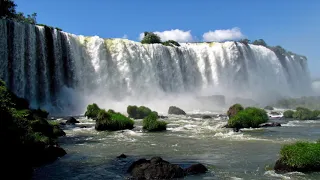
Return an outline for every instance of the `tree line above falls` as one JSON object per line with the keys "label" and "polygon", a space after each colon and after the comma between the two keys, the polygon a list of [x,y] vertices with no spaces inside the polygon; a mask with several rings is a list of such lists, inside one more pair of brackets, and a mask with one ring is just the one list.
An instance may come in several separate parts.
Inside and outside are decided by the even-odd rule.
{"label": "tree line above falls", "polygon": [[[17,4],[15,4],[13,0],[1,0],[0,3],[0,19],[4,19],[11,20],[19,22],[31,24],[35,25],[48,27],[52,29],[56,29],[60,31],[62,31],[62,29],[55,27],[48,26],[44,24],[37,24],[37,13],[32,13],[30,16],[29,14],[25,15],[24,14],[23,12],[17,12],[16,10]],[[306,59],[306,57],[304,56],[299,55],[286,50],[280,46],[270,46],[262,39],[255,40],[251,42],[250,40],[246,39],[242,39],[236,42],[242,43],[246,45],[250,44],[263,46],[271,50],[277,55],[279,59],[284,59],[286,55],[297,55]],[[180,46],[180,44],[174,40],[170,40],[162,42],[160,37],[156,34],[152,32],[144,32],[144,37],[141,41],[141,43],[146,44],[161,44],[167,46],[176,47]]]}
{"label": "tree line above falls", "polygon": [[62,31],[62,29],[61,28],[48,26],[44,24],[37,24],[37,19],[36,21],[37,15],[37,13],[32,13],[31,15],[27,14],[26,16],[23,12],[17,12],[16,10],[17,4],[15,4],[13,0],[0,0],[0,19],[4,19],[11,20],[23,23],[31,24],[41,26],[48,27],[52,29],[56,29],[60,31]]}

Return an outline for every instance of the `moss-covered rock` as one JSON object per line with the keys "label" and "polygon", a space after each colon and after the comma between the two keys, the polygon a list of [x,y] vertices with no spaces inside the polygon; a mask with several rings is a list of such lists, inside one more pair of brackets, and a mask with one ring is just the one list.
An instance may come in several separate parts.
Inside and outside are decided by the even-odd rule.
{"label": "moss-covered rock", "polygon": [[229,119],[228,122],[228,127],[231,128],[241,129],[242,128],[258,128],[260,124],[265,123],[268,121],[268,116],[265,110],[258,108],[253,107],[249,107],[245,109],[241,111],[240,111]]}
{"label": "moss-covered rock", "polygon": [[243,107],[241,104],[235,104],[233,105],[228,109],[227,114],[228,117],[231,118],[237,114],[239,112],[245,109]]}
{"label": "moss-covered rock", "polygon": [[185,111],[184,111],[181,109],[175,106],[170,106],[168,112],[168,114],[181,115],[186,115]]}
{"label": "moss-covered rock", "polygon": [[5,172],[9,172],[13,170],[23,179],[26,179],[32,172],[32,168],[54,160],[66,153],[62,148],[58,147],[56,141],[57,137],[65,135],[65,133],[61,130],[59,126],[56,126],[50,123],[45,119],[48,115],[46,111],[39,109],[35,110],[29,109],[29,102],[26,100],[18,97],[6,88],[4,81],[0,81],[0,115],[1,119],[0,134],[0,142],[4,145],[1,150],[5,156],[2,160],[2,163],[6,165],[2,167]]}
{"label": "moss-covered rock", "polygon": [[95,129],[99,131],[106,131],[104,130],[114,131],[128,129],[133,129],[134,125],[134,121],[120,113],[115,112],[112,110],[111,112],[109,109],[108,113],[106,110],[102,109],[98,113],[96,121]]}
{"label": "moss-covered rock", "polygon": [[130,118],[137,119],[142,119],[146,117],[150,114],[152,113],[151,109],[147,108],[149,107],[142,106],[138,107],[134,105],[135,106],[131,106],[131,105],[127,107],[127,112]]}
{"label": "moss-covered rock", "polygon": [[296,142],[298,143],[283,146],[280,152],[280,157],[278,161],[276,163],[274,169],[277,172],[289,172],[296,171],[303,172],[320,171],[320,143],[304,142]]}
{"label": "moss-covered rock", "polygon": [[294,113],[293,116],[294,119],[303,120],[313,120],[318,119],[318,113],[319,112],[315,111],[314,112],[309,109],[301,107],[298,107]]}
{"label": "moss-covered rock", "polygon": [[294,111],[290,110],[288,110],[283,113],[283,117],[288,118],[293,118]]}
{"label": "moss-covered rock", "polygon": [[88,118],[95,119],[96,119],[100,110],[101,110],[97,104],[93,103],[94,104],[89,104],[87,107],[87,109],[84,115]]}
{"label": "moss-covered rock", "polygon": [[143,129],[150,131],[162,131],[166,130],[167,123],[165,121],[161,121],[157,120],[158,118],[158,114],[154,113],[149,114],[147,117],[146,116],[143,120]]}

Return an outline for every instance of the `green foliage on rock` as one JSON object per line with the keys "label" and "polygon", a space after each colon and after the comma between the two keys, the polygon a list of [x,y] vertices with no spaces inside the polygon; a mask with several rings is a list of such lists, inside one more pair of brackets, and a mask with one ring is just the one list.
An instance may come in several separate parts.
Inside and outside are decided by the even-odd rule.
{"label": "green foliage on rock", "polygon": [[285,118],[293,118],[294,111],[290,110],[288,110],[284,112],[283,115]]}
{"label": "green foliage on rock", "polygon": [[295,109],[298,107],[302,107],[312,109],[320,109],[320,96],[307,96],[309,97],[291,98],[287,98],[279,100],[273,105],[276,107],[277,107],[289,109]]}
{"label": "green foliage on rock", "polygon": [[233,105],[228,109],[227,114],[229,118],[231,118],[237,114],[239,112],[245,109],[243,107],[241,104],[235,104]]}
{"label": "green foliage on rock", "polygon": [[89,104],[87,107],[87,109],[84,115],[85,116],[89,118],[96,119],[98,115],[98,114],[100,111],[101,110],[97,104],[93,103],[94,104]]}
{"label": "green foliage on rock", "polygon": [[301,107],[298,107],[294,113],[293,116],[294,119],[303,120],[313,120],[318,119],[318,111],[311,111],[310,109]]}
{"label": "green foliage on rock", "polygon": [[156,34],[152,32],[144,32],[144,36],[142,40],[141,41],[142,44],[150,44],[161,43],[161,38]]}
{"label": "green foliage on rock", "polygon": [[99,110],[96,121],[95,129],[99,131],[106,131],[104,130],[114,131],[128,129],[132,129],[134,126],[134,121],[120,113],[115,112],[112,110],[107,111],[103,109],[102,109],[100,110]]}
{"label": "green foliage on rock", "polygon": [[127,112],[130,118],[137,119],[142,119],[146,117],[150,114],[152,113],[151,109],[147,108],[149,107],[142,106],[138,107],[134,105],[134,106],[129,105],[127,108]]}
{"label": "green foliage on rock", "polygon": [[157,120],[158,118],[158,114],[153,112],[143,119],[143,129],[150,131],[162,131],[166,130],[167,123],[165,121],[161,121]]}
{"label": "green foliage on rock", "polygon": [[161,43],[166,46],[170,46],[175,47],[175,46],[179,46],[181,45],[177,42],[173,40],[169,40]]}
{"label": "green foliage on rock", "polygon": [[[3,164],[6,164],[5,169],[10,170],[14,169],[18,175],[16,176],[27,178],[32,172],[32,167],[36,166],[52,161],[65,154],[64,150],[56,146],[56,138],[65,134],[59,126],[52,125],[45,119],[48,115],[47,112],[39,109],[35,110],[29,108],[29,104],[27,100],[18,97],[8,89],[3,81],[0,81],[0,115],[1,119],[0,134],[0,142],[5,145],[2,149],[2,151],[6,156],[11,158],[7,161],[5,157]],[[60,150],[59,154],[55,153]],[[51,151],[47,151],[49,147]]]}
{"label": "green foliage on rock", "polygon": [[320,144],[318,143],[306,142],[296,142],[298,143],[283,146],[280,152],[280,160],[285,164],[295,169],[303,171],[305,170],[309,170],[316,169],[320,170]]}
{"label": "green foliage on rock", "polygon": [[239,40],[239,42],[244,44],[247,45],[251,42],[250,41],[249,39],[243,39]]}
{"label": "green foliage on rock", "polygon": [[266,47],[268,47],[267,43],[262,39],[259,39],[252,42],[253,45],[260,45]]}
{"label": "green foliage on rock", "polygon": [[245,128],[258,128],[260,124],[265,123],[268,121],[268,116],[265,110],[253,107],[249,107],[245,109],[240,111],[229,119],[228,122],[228,127],[231,128],[238,128],[236,129]]}

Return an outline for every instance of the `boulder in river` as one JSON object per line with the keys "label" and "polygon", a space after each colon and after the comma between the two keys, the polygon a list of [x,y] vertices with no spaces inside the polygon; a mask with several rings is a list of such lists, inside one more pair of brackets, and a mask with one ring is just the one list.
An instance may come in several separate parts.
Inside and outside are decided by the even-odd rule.
{"label": "boulder in river", "polygon": [[168,114],[182,115],[186,115],[185,111],[184,111],[181,109],[175,106],[170,106],[168,112]]}
{"label": "boulder in river", "polygon": [[116,157],[119,159],[123,159],[128,157],[124,154],[122,154]]}
{"label": "boulder in river", "polygon": [[282,125],[280,123],[276,122],[267,122],[269,123],[264,123],[259,125],[260,128],[265,127],[279,127]]}
{"label": "boulder in river", "polygon": [[78,121],[73,117],[70,117],[66,122],[66,124],[70,125],[74,125],[75,124],[80,122]]}
{"label": "boulder in river", "polygon": [[136,180],[144,179],[148,180],[153,179],[167,179],[180,178],[184,177],[184,170],[178,165],[172,164],[166,161],[159,157],[154,157],[150,159],[152,160],[140,159],[136,161],[129,167],[128,171],[131,175],[133,179],[138,179]]}
{"label": "boulder in river", "polygon": [[191,165],[191,166],[185,169],[184,170],[185,174],[187,175],[192,174],[190,175],[198,174],[202,174],[207,172],[209,170],[202,164],[198,163],[198,164]]}
{"label": "boulder in river", "polygon": [[203,114],[202,119],[211,119],[213,117],[209,115],[204,115]]}
{"label": "boulder in river", "polygon": [[154,157],[149,160],[144,159],[140,159],[132,163],[128,170],[132,177],[132,179],[138,179],[136,180],[144,179],[142,180],[161,179],[167,179],[182,178],[187,175],[193,175],[205,173],[209,170],[203,165],[201,164],[195,164],[190,166],[190,167],[183,169],[178,165],[174,164],[172,164],[164,160],[160,157]]}

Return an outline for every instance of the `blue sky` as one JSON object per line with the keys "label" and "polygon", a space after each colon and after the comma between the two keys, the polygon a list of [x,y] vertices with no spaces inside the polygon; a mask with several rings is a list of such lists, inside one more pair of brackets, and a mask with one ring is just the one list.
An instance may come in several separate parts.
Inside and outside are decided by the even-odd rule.
{"label": "blue sky", "polygon": [[[177,35],[181,39],[185,39],[195,41],[200,41],[204,39],[204,33],[208,33],[205,39],[215,39],[216,35],[236,37],[246,37],[252,40],[262,38],[270,45],[280,45],[290,51],[307,56],[311,74],[314,77],[320,77],[320,0],[248,0],[244,1],[236,0],[225,0],[221,1],[205,0],[200,1],[190,0],[151,0],[113,0],[56,0],[52,1],[46,0],[14,0],[18,6],[17,10],[29,14],[36,12],[38,13],[38,23],[59,27],[68,32],[75,34],[80,34],[88,36],[97,35],[105,38],[120,37],[126,36],[130,39],[138,41],[140,33],[147,31],[156,31],[161,32],[175,29],[182,30],[168,35],[173,36]],[[218,30],[229,30],[230,31],[215,31]]]}

